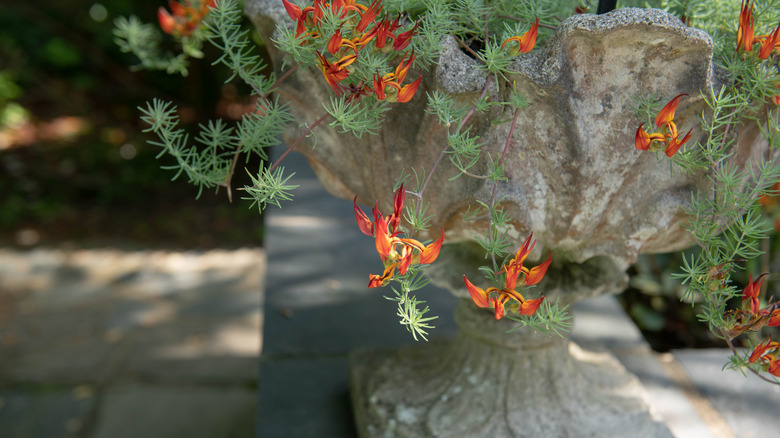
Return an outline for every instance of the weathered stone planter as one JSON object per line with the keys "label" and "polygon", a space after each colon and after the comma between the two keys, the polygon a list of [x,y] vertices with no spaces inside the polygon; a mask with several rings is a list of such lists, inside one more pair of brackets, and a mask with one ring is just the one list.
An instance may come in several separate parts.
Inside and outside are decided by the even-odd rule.
{"label": "weathered stone planter", "polygon": [[[708,178],[671,174],[668,161],[634,149],[633,137],[639,123],[634,116],[632,96],[657,92],[665,99],[687,92],[674,117],[680,129],[696,126],[690,145],[701,136],[697,117],[707,108],[699,94],[719,85],[712,63],[712,41],[705,32],[684,26],[678,19],[661,11],[626,8],[602,16],[582,15],[567,19],[544,48],[515,59],[510,78],[530,101],[515,129],[505,167],[506,182],[499,185],[497,194],[513,220],[510,232],[518,247],[532,231],[538,243],[531,258],[553,251],[553,263],[539,288],[547,297],[569,303],[595,295],[620,292],[625,285],[625,269],[640,253],[678,250],[691,243],[681,225],[692,191],[710,189]],[[511,322],[496,322],[490,314],[464,302],[457,313],[461,334],[450,345],[425,345],[392,353],[357,353],[352,364],[353,403],[361,436],[526,437],[663,437],[671,434],[653,419],[642,400],[640,384],[610,357],[583,352],[570,342],[527,332],[504,334]],[[446,49],[435,71],[427,73],[415,99],[390,111],[379,135],[357,139],[326,128],[318,130],[317,148],[301,147],[324,185],[335,196],[382,202],[388,212],[394,183],[403,167],[429,168],[446,142],[447,131],[425,110],[425,91],[442,90],[466,101],[478,96],[487,79],[475,60],[464,54],[452,40],[444,40]],[[492,185],[464,177],[448,182],[457,170],[446,165],[434,175],[428,197],[435,230],[442,226],[448,238],[439,260],[431,268],[430,275],[460,298],[468,298],[461,275],[478,278],[474,270],[483,259],[472,240],[487,224],[460,220],[473,199],[489,199]],[[280,92],[295,108],[302,122],[312,123],[332,92],[318,71],[296,73]],[[509,132],[509,124],[493,125],[493,121],[511,119],[508,108],[495,108],[470,120],[472,133],[479,135],[493,157],[499,155]],[[287,18],[279,0],[248,0],[247,11],[265,37]],[[740,128],[730,162],[739,168],[765,148],[757,128]],[[497,101],[507,92],[503,85],[488,92]]]}

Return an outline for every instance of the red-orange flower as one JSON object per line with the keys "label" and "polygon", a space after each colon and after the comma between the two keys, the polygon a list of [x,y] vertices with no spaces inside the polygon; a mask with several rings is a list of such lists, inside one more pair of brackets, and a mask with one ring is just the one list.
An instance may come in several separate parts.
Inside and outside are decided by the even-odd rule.
{"label": "red-orange flower", "polygon": [[430,264],[436,260],[440,251],[445,236],[442,229],[440,239],[426,246],[415,239],[398,237],[401,233],[398,229],[405,199],[405,191],[403,184],[396,192],[394,202],[394,213],[388,217],[383,216],[375,205],[373,211],[374,221],[371,221],[357,204],[356,197],[353,203],[357,222],[360,229],[363,233],[375,237],[376,248],[385,266],[384,272],[380,275],[370,275],[368,287],[372,288],[386,285],[393,277],[396,271],[401,275],[405,275],[410,266],[418,264]]}
{"label": "red-orange flower", "polygon": [[[667,103],[659,112],[655,119],[656,128],[662,132],[647,133],[643,128],[644,124],[641,124],[638,128],[635,135],[635,145],[636,149],[646,151],[650,150],[655,151],[663,149],[665,153],[668,157],[672,157],[691,137],[693,128],[691,128],[681,140],[679,136],[676,125],[673,120],[676,109],[682,97],[688,94],[680,94]],[[653,145],[657,142],[657,146]]]}
{"label": "red-orange flower", "polygon": [[414,95],[420,84],[422,79],[422,75],[414,82],[403,86],[399,85],[404,81],[410,67],[414,61],[415,57],[413,52],[407,60],[405,54],[394,71],[383,76],[375,75],[374,82],[374,90],[378,100],[387,100],[391,102],[408,102]]}
{"label": "red-orange flower", "polygon": [[332,0],[331,9],[338,10],[342,11],[341,17],[343,18],[346,14],[347,11],[354,11],[361,12],[366,10],[368,8],[366,6],[355,2],[355,0]]}
{"label": "red-orange flower", "polygon": [[343,44],[344,39],[342,38],[341,29],[338,29],[330,39],[327,46],[327,49],[330,53],[335,55],[341,48]]}
{"label": "red-orange flower", "polygon": [[539,283],[544,276],[551,261],[551,254],[545,262],[531,269],[524,267],[523,263],[533,248],[535,244],[530,235],[516,254],[497,274],[504,274],[504,288],[490,287],[485,290],[476,286],[469,281],[464,274],[463,278],[467,289],[472,299],[477,306],[484,308],[493,307],[496,320],[501,319],[505,314],[508,302],[511,310],[521,315],[531,316],[536,312],[544,299],[544,296],[529,301],[516,289],[517,282],[522,274],[522,282],[524,286],[531,286]]}
{"label": "red-orange flower", "polygon": [[768,314],[769,318],[766,325],[770,327],[775,327],[780,326],[780,307],[776,308],[775,308],[770,312]]}
{"label": "red-orange flower", "polygon": [[753,6],[750,0],[745,4],[743,0],[741,8],[738,31],[737,32],[737,51],[744,49],[744,51],[748,52],[752,50],[752,46],[754,42],[754,25],[752,13],[753,13]]}
{"label": "red-orange flower", "polygon": [[286,0],[282,0],[286,11],[291,19],[296,22],[296,36],[301,36],[308,28],[310,35],[317,37],[319,34],[315,29],[323,16],[323,9],[332,7],[323,0],[314,0],[313,5],[302,9],[298,6]]}
{"label": "red-orange flower", "polygon": [[172,14],[167,11],[163,6],[158,9],[158,19],[161,29],[167,33],[176,36],[190,36],[199,26],[211,8],[215,7],[216,0],[185,0],[184,4],[178,2],[173,0],[169,0],[169,4]]}
{"label": "red-orange flower", "polygon": [[667,103],[659,112],[656,117],[655,122],[656,126],[660,128],[671,122],[672,122],[677,107],[679,103],[683,96],[687,96],[687,94],[680,94]]}
{"label": "red-orange flower", "polygon": [[283,4],[288,15],[293,21],[297,21],[302,15],[302,11],[299,6],[292,3],[287,0],[282,0]]}
{"label": "red-orange flower", "polygon": [[751,274],[749,278],[749,283],[743,291],[742,298],[743,301],[750,300],[750,309],[752,313],[757,313],[759,310],[759,298],[758,296],[763,282],[763,278],[768,274],[764,273],[759,276],[754,282]]}
{"label": "red-orange flower", "polygon": [[639,127],[636,133],[635,138],[635,147],[640,150],[644,150],[645,151],[650,150],[650,146],[653,141],[657,141],[664,142],[666,139],[664,135],[659,133],[655,133],[651,134],[647,133],[643,128],[644,123],[639,126]]}
{"label": "red-orange flower", "polygon": [[690,129],[684,137],[680,140],[678,136],[676,126],[673,122],[669,122],[670,133],[665,153],[670,158],[679,150],[681,146],[687,142],[691,137],[693,128]]}
{"label": "red-orange flower", "polygon": [[780,343],[772,341],[770,336],[770,338],[756,346],[751,354],[749,361],[750,363],[754,363],[757,361],[769,351],[773,350],[780,347]]}
{"label": "red-orange flower", "polygon": [[375,46],[377,49],[381,49],[385,47],[388,38],[395,41],[396,37],[394,32],[401,27],[399,23],[400,15],[392,22],[389,17],[387,17],[376,25],[371,32],[375,34],[376,38],[375,42]]}
{"label": "red-orange flower", "polygon": [[754,363],[759,362],[766,371],[775,376],[780,377],[780,358],[777,353],[780,353],[780,343],[771,341],[771,337],[755,347],[749,358],[749,363]]}
{"label": "red-orange flower", "polygon": [[373,22],[376,17],[382,10],[381,0],[374,0],[367,9],[361,16],[361,18],[355,28],[355,31],[360,33],[364,32],[368,25]]}
{"label": "red-orange flower", "polygon": [[511,41],[518,43],[515,48],[510,52],[514,55],[521,53],[528,53],[534,48],[538,32],[539,19],[537,18],[529,30],[522,35],[508,38],[502,44],[502,48]]}
{"label": "red-orange flower", "polygon": [[760,43],[759,54],[759,59],[768,59],[772,52],[776,47],[780,46],[780,22],[775,30],[771,34],[762,36],[755,39]]}
{"label": "red-orange flower", "polygon": [[334,63],[330,63],[323,55],[318,52],[315,52],[320,62],[320,68],[328,83],[336,93],[337,95],[341,95],[343,91],[343,87],[339,83],[348,77],[349,73],[346,67],[353,63],[357,57],[357,55],[348,55],[343,57]]}
{"label": "red-orange flower", "polygon": [[773,357],[772,359],[768,361],[767,371],[771,374],[777,377],[780,377],[780,358],[775,358]]}
{"label": "red-orange flower", "polygon": [[393,45],[393,50],[400,51],[404,49],[408,46],[411,41],[411,39],[416,33],[420,23],[416,23],[411,29],[396,36]]}

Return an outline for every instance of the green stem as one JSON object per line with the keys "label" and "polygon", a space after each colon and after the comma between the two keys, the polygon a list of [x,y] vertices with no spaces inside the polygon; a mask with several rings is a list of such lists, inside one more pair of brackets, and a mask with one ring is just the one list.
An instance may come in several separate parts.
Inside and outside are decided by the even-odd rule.
{"label": "green stem", "polygon": [[[495,207],[495,200],[498,184],[498,180],[494,180],[489,204],[488,217],[488,241],[492,241],[493,237],[493,229],[492,218]],[[505,161],[509,147],[517,121],[520,109],[516,108],[514,112],[513,118],[507,138],[502,153],[501,157],[498,163],[498,168],[502,167]],[[496,261],[495,252],[491,251],[491,255],[494,271],[499,269]]]}
{"label": "green stem", "polygon": [[[408,192],[413,194],[419,199],[416,207],[416,215],[419,215],[423,202],[423,195],[430,181],[431,177],[438,167],[440,163],[450,146],[449,142],[448,140],[437,157],[430,171],[427,173],[419,191],[415,192]],[[462,120],[458,128],[457,133],[461,130],[469,118],[473,115],[476,110],[476,104],[471,107],[471,108],[467,114]],[[492,76],[488,75],[479,100],[483,99],[489,89]]]}
{"label": "green stem", "polygon": [[[739,356],[739,354],[732,342],[732,340],[726,333],[724,329],[721,329],[721,333],[726,341],[729,348],[734,356]],[[755,375],[761,379],[771,384],[780,385],[780,383],[776,380],[768,378],[754,369],[748,366],[747,369]]]}
{"label": "green stem", "polygon": [[327,119],[330,114],[326,112],[303,132],[287,149],[271,166],[268,171],[269,174],[275,169],[294,148],[317,126]]}

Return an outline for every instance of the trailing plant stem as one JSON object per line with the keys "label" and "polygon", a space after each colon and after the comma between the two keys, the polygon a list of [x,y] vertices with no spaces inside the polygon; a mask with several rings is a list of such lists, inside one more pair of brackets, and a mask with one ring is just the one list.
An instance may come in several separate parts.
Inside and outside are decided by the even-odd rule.
{"label": "trailing plant stem", "polygon": [[[416,213],[419,215],[422,204],[423,194],[431,178],[450,146],[449,142],[447,142],[440,152],[429,172],[427,173],[419,191],[413,193],[419,200],[416,207]],[[468,120],[476,110],[476,104],[474,104],[464,118],[462,119],[457,131],[458,133],[462,129]],[[492,75],[488,75],[479,100],[482,100],[485,96],[491,84]]]}
{"label": "trailing plant stem", "polygon": [[269,173],[273,171],[284,159],[305,137],[309,135],[314,128],[326,120],[330,115],[330,114],[326,112],[303,132],[287,149],[270,167],[268,170]]}
{"label": "trailing plant stem", "polygon": [[[721,334],[726,341],[729,348],[734,356],[739,356],[740,354],[735,347],[731,341],[731,339],[728,335],[724,329],[721,329]],[[750,367],[745,367],[752,373],[761,379],[769,383],[777,385],[779,383],[775,380],[771,379],[759,372]]]}
{"label": "trailing plant stem", "polygon": [[[502,167],[505,161],[510,144],[513,136],[514,128],[515,128],[520,110],[520,108],[516,108],[514,112],[513,118],[505,144],[498,164],[498,168]],[[498,185],[498,181],[494,180],[489,204],[488,219],[488,239],[492,241],[493,235],[493,226],[492,221],[495,204],[495,199]],[[494,270],[498,270],[498,266],[494,252],[491,252],[491,256],[493,264]]]}

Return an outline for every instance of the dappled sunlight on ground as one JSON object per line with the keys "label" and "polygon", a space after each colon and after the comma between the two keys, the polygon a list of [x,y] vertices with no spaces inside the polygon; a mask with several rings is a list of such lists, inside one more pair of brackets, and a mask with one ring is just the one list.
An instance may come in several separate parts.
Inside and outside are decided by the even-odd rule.
{"label": "dappled sunlight on ground", "polygon": [[[157,425],[146,424],[127,411],[125,395],[151,392],[148,407],[131,406],[132,410],[154,409],[155,404],[168,406],[172,398],[186,404],[186,393],[198,394],[200,405],[208,407],[213,423],[233,427],[231,421],[247,425],[251,429],[261,342],[265,255],[261,249],[219,250],[198,252],[40,249],[23,252],[0,248],[0,358],[0,430],[13,431],[37,417],[63,429],[58,436],[99,431],[97,437],[115,437],[120,428],[130,426],[139,430],[154,430]],[[233,411],[220,413],[223,407],[207,403],[210,390],[215,398],[226,397]],[[63,421],[54,419],[53,414],[36,411],[44,403],[47,411],[67,412]],[[37,388],[57,388],[56,394],[42,393]],[[97,402],[107,397],[109,402]]]}
{"label": "dappled sunlight on ground", "polygon": [[71,142],[77,140],[78,137],[87,130],[90,123],[81,117],[67,116],[62,116],[46,121],[38,121],[24,120],[0,130],[0,150],[28,146],[37,142],[45,141],[52,142]]}

